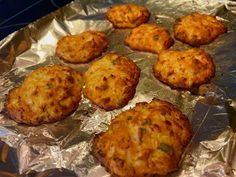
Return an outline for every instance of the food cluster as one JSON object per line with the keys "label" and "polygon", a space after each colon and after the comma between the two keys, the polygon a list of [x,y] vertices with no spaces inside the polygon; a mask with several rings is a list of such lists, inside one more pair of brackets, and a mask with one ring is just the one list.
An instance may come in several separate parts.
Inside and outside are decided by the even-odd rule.
{"label": "food cluster", "polygon": [[[95,105],[104,110],[108,111],[124,107],[134,97],[139,80],[141,70],[132,59],[117,53],[108,53],[104,54],[109,44],[105,33],[98,31],[86,31],[80,34],[64,36],[58,41],[55,53],[57,57],[67,63],[79,64],[92,62],[84,75],[68,66],[55,64],[39,68],[29,74],[21,85],[9,91],[5,104],[5,109],[8,116],[17,122],[32,125],[37,125],[54,122],[64,119],[78,108],[82,94]],[[170,103],[155,98],[149,103],[145,102],[137,103],[135,107],[121,113],[113,119],[107,131],[95,136],[93,144],[93,154],[112,175],[124,177],[137,177],[161,175],[165,175],[177,169],[181,156],[191,137],[191,129],[189,121],[175,106]],[[179,51],[168,49],[175,44],[170,32],[165,27],[152,23],[147,23],[151,14],[147,8],[139,5],[131,4],[113,5],[106,13],[106,18],[112,23],[114,28],[132,30],[124,42],[131,50],[155,53],[158,57],[153,67],[153,75],[160,81],[174,89],[190,90],[210,81],[215,73],[214,59],[205,51],[199,48],[193,48],[183,51]],[[196,12],[189,15],[184,16],[177,20],[173,26],[173,35],[175,39],[195,47],[213,42],[216,38],[227,31],[225,25],[212,16]]]}

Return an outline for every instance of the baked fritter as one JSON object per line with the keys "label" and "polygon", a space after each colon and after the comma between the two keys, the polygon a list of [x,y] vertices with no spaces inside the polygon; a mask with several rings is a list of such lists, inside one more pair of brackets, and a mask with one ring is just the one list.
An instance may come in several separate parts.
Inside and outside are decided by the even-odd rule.
{"label": "baked fritter", "polygon": [[184,16],[177,20],[174,25],[174,35],[175,39],[179,40],[192,46],[197,46],[210,43],[213,41],[220,35],[227,32],[227,29],[223,23],[217,20],[215,16],[213,16],[202,14],[195,12],[190,15]]}
{"label": "baked fritter", "polygon": [[101,32],[93,31],[86,31],[88,32],[84,32],[77,35],[70,35],[63,37],[58,41],[56,49],[56,54],[58,57],[66,62],[71,63],[86,63],[97,57],[101,55],[104,50],[108,47],[108,44],[107,39],[105,33]]}
{"label": "baked fritter", "polygon": [[121,5],[115,5],[113,6],[107,11],[106,16],[108,20],[112,23],[114,27],[119,28],[133,28],[138,26],[148,21],[149,19],[150,14],[147,8],[145,7],[133,4],[123,4]]}
{"label": "baked fritter", "polygon": [[155,99],[149,103],[145,102],[139,103],[132,109],[121,113],[116,118],[112,120],[111,124],[106,132],[100,134],[95,137],[93,147],[93,152],[95,156],[108,171],[113,175],[123,177],[149,177],[157,175],[165,175],[177,169],[182,154],[191,137],[191,128],[187,117],[186,117],[176,108],[171,104],[165,101]]}
{"label": "baked fritter", "polygon": [[130,99],[132,99],[135,93],[136,87],[138,83],[140,74],[140,70],[134,62],[130,59],[124,56],[122,56],[113,53],[109,53],[93,63],[85,73],[85,88],[84,90],[85,96],[98,106],[106,110],[111,110],[116,109],[122,107],[128,103]]}
{"label": "baked fritter", "polygon": [[193,48],[185,51],[181,51],[167,50],[160,53],[159,58],[153,66],[153,71],[156,78],[165,83],[173,88],[177,88],[190,90],[195,87],[197,87],[204,83],[208,82],[215,74],[215,66],[212,57],[202,49],[197,48]]}
{"label": "baked fritter", "polygon": [[125,44],[129,46],[131,49],[136,50],[142,51],[155,53],[159,53],[163,50],[165,50],[172,46],[174,43],[173,39],[171,38],[170,34],[166,28],[159,26],[155,24],[143,24],[138,27],[134,28],[129,35],[125,40]]}
{"label": "baked fritter", "polygon": [[9,91],[5,105],[6,110],[8,115],[17,122],[26,124],[31,125],[36,125],[58,121],[63,119],[71,113],[76,109],[81,98],[82,82],[82,78],[80,73],[67,66],[55,65],[50,65],[38,69],[29,74],[25,80],[23,81],[22,85]]}

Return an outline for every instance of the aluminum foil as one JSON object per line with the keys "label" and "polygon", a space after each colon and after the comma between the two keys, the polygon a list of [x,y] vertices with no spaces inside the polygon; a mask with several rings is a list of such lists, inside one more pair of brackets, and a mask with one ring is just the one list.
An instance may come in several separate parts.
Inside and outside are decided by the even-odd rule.
{"label": "aluminum foil", "polygon": [[[209,177],[236,176],[236,136],[234,132],[236,127],[236,16],[236,3],[232,1],[212,0],[140,0],[136,1],[126,0],[111,0],[107,1],[101,0],[77,0],[62,8],[11,34],[0,42],[0,109],[2,111],[6,96],[10,89],[21,84],[27,74],[39,67],[54,63],[59,63],[70,66],[84,73],[90,64],[77,65],[64,63],[55,56],[55,49],[58,39],[69,34],[76,34],[88,30],[97,30],[105,32],[108,36],[109,44],[108,52],[114,51],[127,56],[136,62],[141,69],[141,77],[134,98],[122,109],[106,112],[91,104],[87,99],[83,97],[78,109],[66,119],[60,122],[33,127],[18,124],[0,113],[0,137],[2,141],[8,144],[10,148],[6,145],[1,148],[0,164],[6,164],[14,154],[16,158],[13,162],[15,171],[0,167],[0,175],[7,174],[13,176],[17,173],[23,176],[37,176],[37,172],[43,172],[38,175],[46,176],[57,175],[63,176],[101,177],[110,176],[91,154],[91,145],[95,134],[106,130],[111,120],[122,111],[132,108],[137,102],[150,101],[155,97],[171,102],[179,108],[184,114],[188,116],[192,126],[193,137],[183,156],[179,170],[168,176],[194,176]],[[177,18],[195,11],[216,15],[218,19],[226,23],[229,32],[216,39],[213,43],[201,47],[213,56],[216,66],[216,75],[210,83],[203,85],[197,90],[190,92],[171,89],[167,86],[156,80],[152,73],[152,66],[158,55],[142,52],[132,51],[123,44],[124,38],[131,30],[124,30],[114,29],[110,23],[105,19],[105,13],[112,4],[132,2],[146,6],[152,13],[150,21],[166,27],[172,32],[172,25]],[[173,49],[185,49],[190,47],[177,41]]]}

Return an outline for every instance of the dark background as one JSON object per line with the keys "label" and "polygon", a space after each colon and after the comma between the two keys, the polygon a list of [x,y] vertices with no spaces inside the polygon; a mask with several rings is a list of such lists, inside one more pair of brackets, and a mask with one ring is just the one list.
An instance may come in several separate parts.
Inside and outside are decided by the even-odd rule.
{"label": "dark background", "polygon": [[0,40],[7,36],[9,34],[25,26],[29,23],[34,21],[47,14],[67,4],[73,0],[0,0]]}

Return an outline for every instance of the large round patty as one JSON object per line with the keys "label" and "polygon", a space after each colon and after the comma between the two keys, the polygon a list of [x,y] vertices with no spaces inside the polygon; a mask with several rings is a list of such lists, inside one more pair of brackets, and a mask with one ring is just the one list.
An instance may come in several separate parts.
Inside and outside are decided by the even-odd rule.
{"label": "large round patty", "polygon": [[56,54],[58,57],[66,62],[71,63],[86,63],[101,55],[103,51],[107,48],[108,44],[107,39],[105,33],[101,32],[93,31],[87,31],[76,35],[70,35],[62,37],[57,43]]}
{"label": "large round patty", "polygon": [[218,36],[226,32],[228,30],[227,29],[222,22],[218,21],[215,16],[208,15],[202,14],[195,12],[190,15],[184,16],[177,20],[175,24],[174,25],[174,36],[176,39],[188,44],[192,46],[197,46],[205,44],[208,44],[215,40]]}
{"label": "large round patty", "polygon": [[140,70],[132,60],[124,56],[119,55],[111,53],[104,56],[100,59],[92,63],[92,64],[86,72],[85,75],[85,87],[84,92],[86,97],[90,99],[93,103],[102,108],[106,110],[111,110],[122,107],[128,103],[130,99],[132,99],[135,93],[137,84],[138,84],[140,74]]}
{"label": "large round patty", "polygon": [[93,153],[105,168],[114,176],[127,177],[142,177],[163,176],[177,169],[182,154],[191,137],[191,131],[190,124],[187,117],[186,117],[176,108],[170,103],[156,99],[149,103],[145,102],[139,103],[132,109],[121,113],[113,119],[107,131],[96,136],[94,140],[93,149]]}
{"label": "large round patty", "polygon": [[133,29],[132,29],[131,33],[127,36],[125,40],[125,44],[129,46],[131,49],[136,50],[142,51],[146,52],[159,53],[163,50],[165,50],[171,47],[174,43],[173,39],[172,39],[170,34],[166,28],[159,26],[155,24],[143,24],[139,26]]}
{"label": "large round patty", "polygon": [[197,48],[193,48],[185,51],[181,51],[167,50],[162,52],[156,62],[153,66],[153,72],[156,78],[173,88],[176,88],[190,90],[195,87],[197,87],[207,82],[214,76],[215,72],[215,66],[212,57],[202,49]]}
{"label": "large round patty", "polygon": [[145,7],[133,4],[122,4],[120,5],[115,5],[113,6],[107,11],[106,16],[108,20],[112,23],[114,27],[119,28],[133,28],[139,26],[139,25],[148,21],[150,14],[147,8]]}
{"label": "large round patty", "polygon": [[58,121],[63,119],[71,113],[76,109],[81,98],[82,80],[81,74],[71,68],[66,66],[56,65],[50,65],[37,69],[27,76],[22,85],[9,91],[5,105],[6,110],[9,116],[17,122],[32,125],[38,125],[44,123],[48,123]]}

